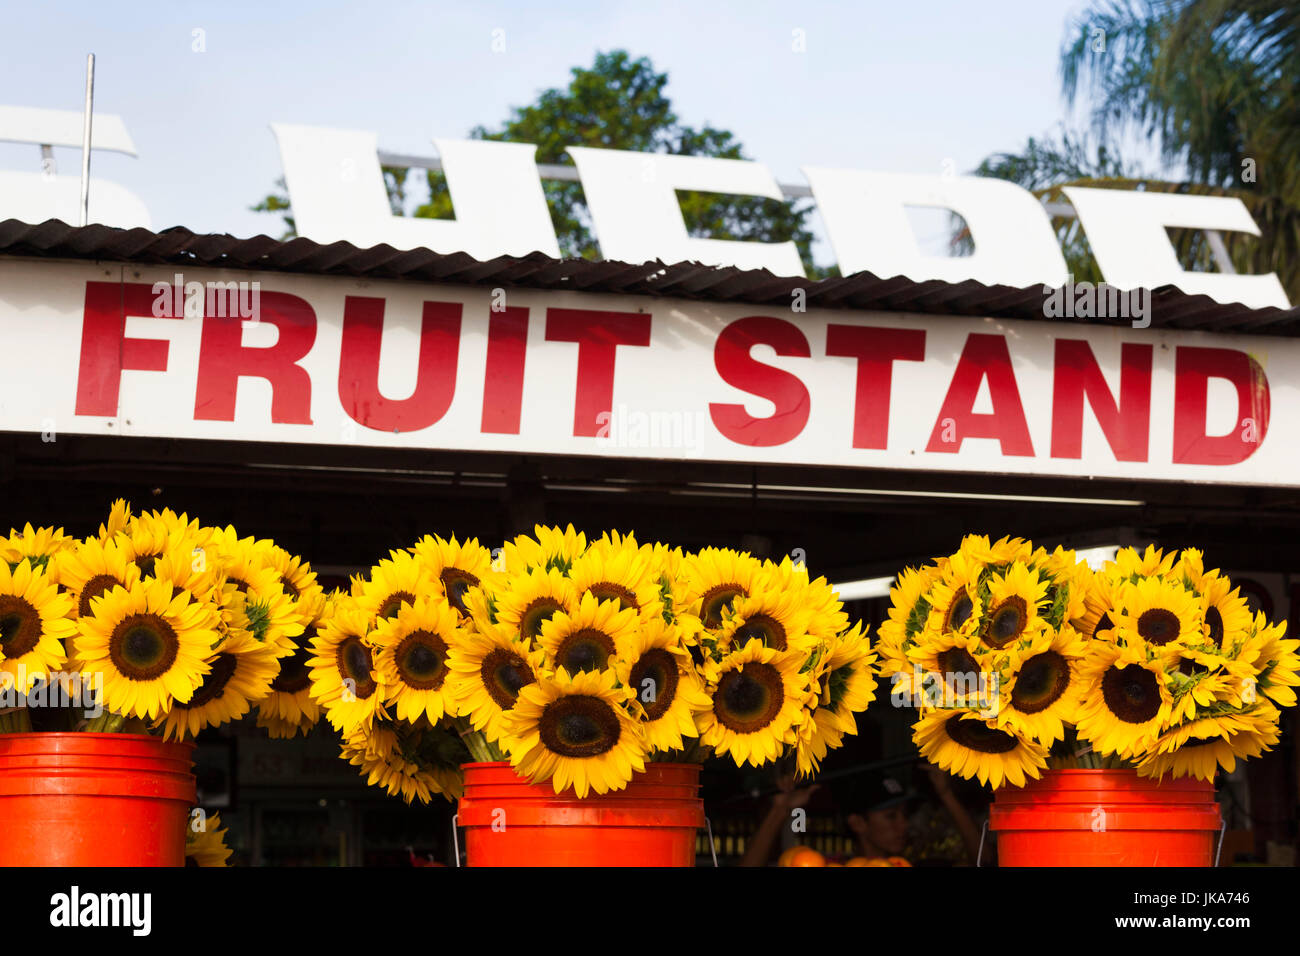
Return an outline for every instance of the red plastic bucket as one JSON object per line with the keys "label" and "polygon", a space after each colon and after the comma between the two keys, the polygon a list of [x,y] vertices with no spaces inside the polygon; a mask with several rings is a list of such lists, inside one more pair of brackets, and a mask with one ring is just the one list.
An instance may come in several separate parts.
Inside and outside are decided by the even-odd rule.
{"label": "red plastic bucket", "polygon": [[1215,843],[1223,822],[1211,783],[1187,778],[1158,780],[1138,777],[1135,770],[1065,769],[1044,772],[1042,778],[1023,787],[999,789],[990,812],[990,828],[997,832],[998,861],[1001,866],[1141,867],[1152,866],[1208,867],[1214,864]]}
{"label": "red plastic bucket", "polygon": [[24,733],[0,735],[0,866],[184,866],[187,818],[196,797],[195,779],[191,771],[192,742],[178,743],[141,735],[108,733]]}
{"label": "red plastic bucket", "polygon": [[458,810],[458,823],[464,830],[468,866],[594,866],[690,867],[695,864],[696,829],[705,824],[703,804],[698,796],[700,766],[693,764],[648,763],[623,790],[579,799],[569,790],[557,796],[550,781],[534,784],[519,776],[508,762],[464,764],[465,786]]}

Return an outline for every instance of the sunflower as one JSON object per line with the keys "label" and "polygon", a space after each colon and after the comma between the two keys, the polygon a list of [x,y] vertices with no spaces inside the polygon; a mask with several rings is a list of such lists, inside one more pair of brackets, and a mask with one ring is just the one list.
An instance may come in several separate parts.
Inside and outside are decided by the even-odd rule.
{"label": "sunflower", "polygon": [[801,728],[796,746],[796,767],[801,777],[815,773],[828,750],[840,746],[845,734],[857,734],[855,713],[864,711],[875,697],[877,684],[873,666],[876,658],[859,622],[849,631],[837,636],[823,648],[813,669],[818,704]]}
{"label": "sunflower", "polygon": [[244,634],[224,642],[219,652],[208,661],[210,670],[188,701],[176,701],[163,719],[164,739],[180,739],[197,736],[200,730],[241,718],[249,712],[251,704],[261,700],[270,693],[271,683],[280,667],[270,648]]}
{"label": "sunflower", "polygon": [[1093,642],[1079,669],[1083,691],[1076,724],[1079,735],[1092,743],[1094,750],[1104,755],[1113,754],[1128,758],[1146,751],[1168,724],[1173,704],[1165,658],[1158,654],[1148,653],[1139,646]]}
{"label": "sunflower", "polygon": [[1027,779],[1038,779],[1047,763],[1048,748],[1032,740],[997,728],[992,720],[985,720],[966,710],[948,710],[926,713],[913,725],[913,739],[923,756],[951,774],[966,779],[978,778],[981,784],[988,784],[995,789],[1006,783],[1023,787]]}
{"label": "sunflower", "polygon": [[299,556],[269,541],[261,542],[263,561],[278,573],[280,580],[281,588],[297,607],[305,601],[310,602],[324,593],[317,580],[317,576],[308,563]]}
{"label": "sunflower", "polygon": [[440,588],[424,563],[409,552],[393,552],[390,559],[383,559],[371,569],[369,579],[361,579],[359,588],[354,586],[353,596],[358,606],[376,620],[395,617],[402,606],[414,604],[417,599],[438,592]]}
{"label": "sunflower", "polygon": [[169,552],[181,552],[189,559],[195,548],[204,548],[209,544],[210,531],[201,527],[197,519],[190,520],[186,514],[177,515],[168,508],[162,511],[145,512],[128,520],[126,528],[113,539],[124,544],[145,578],[153,574],[153,562],[163,554]]}
{"label": "sunflower", "polygon": [[60,592],[49,574],[33,566],[32,559],[24,556],[12,571],[7,562],[0,562],[0,671],[11,675],[18,690],[25,694],[36,680],[60,669],[67,661],[67,648],[64,642],[76,634],[76,625],[72,618],[75,608],[70,596]]}
{"label": "sunflower", "polygon": [[1115,626],[1124,640],[1131,643],[1138,640],[1152,646],[1199,644],[1204,637],[1202,607],[1195,594],[1176,583],[1155,577],[1148,577],[1123,586],[1115,616]]}
{"label": "sunflower", "polygon": [[977,590],[977,586],[983,566],[960,550],[951,557],[926,596],[926,603],[931,607],[924,628],[935,633],[954,632],[964,636],[978,633],[985,612]]}
{"label": "sunflower", "polygon": [[1207,575],[1199,586],[1194,589],[1200,598],[1205,639],[1219,648],[1229,648],[1247,635],[1252,623],[1252,617],[1247,600],[1240,596],[1239,589],[1233,588],[1228,578]]}
{"label": "sunflower", "polygon": [[1197,718],[1173,726],[1159,737],[1155,744],[1137,766],[1138,775],[1161,779],[1168,772],[1174,779],[1185,776],[1212,781],[1219,766],[1229,773],[1234,769],[1236,760],[1254,757],[1274,746],[1279,738],[1278,726],[1279,712],[1271,703],[1264,701],[1241,712],[1228,712]]}
{"label": "sunflower", "polygon": [[365,774],[368,784],[382,787],[392,796],[401,796],[407,804],[417,799],[427,805],[435,795],[441,795],[451,802],[459,799],[463,791],[463,780],[459,766],[462,756],[458,751],[457,742],[444,732],[422,724],[418,726],[400,721],[390,725],[376,726],[369,732],[357,731],[345,738],[341,756]]}
{"label": "sunflower", "polygon": [[682,570],[685,581],[682,600],[687,611],[699,619],[703,628],[714,634],[722,627],[724,610],[728,609],[736,599],[750,596],[754,591],[754,582],[762,568],[762,563],[747,553],[740,553],[730,549],[709,547],[686,557]]}
{"label": "sunflower", "polygon": [[197,821],[193,821],[186,827],[186,867],[225,867],[233,851],[225,845],[226,828],[222,828],[219,814],[214,814],[210,817],[204,818],[202,826],[196,826]]}
{"label": "sunflower", "polygon": [[464,631],[462,640],[450,649],[447,659],[449,695],[456,703],[456,712],[463,717],[467,717],[474,728],[483,732],[489,741],[501,740],[504,735],[502,716],[515,706],[522,688],[535,682],[543,672],[543,655],[541,649],[533,650],[526,642],[513,636],[508,628],[498,626],[486,630]]}
{"label": "sunflower", "polygon": [[1047,600],[1049,581],[1034,569],[1018,561],[1009,566],[1005,573],[992,572],[987,580],[988,598],[980,634],[982,642],[989,648],[997,650],[1008,646],[1026,636],[1031,637],[1048,625],[1042,613]]}
{"label": "sunflower", "polygon": [[107,709],[122,716],[153,719],[167,712],[176,701],[189,702],[212,668],[206,662],[218,640],[216,609],[163,580],[150,579],[139,582],[129,588],[116,586],[91,601],[91,614],[76,620],[77,635],[73,638],[73,655],[81,672],[103,674],[102,701]]}
{"label": "sunflower", "polygon": [[130,504],[123,499],[117,499],[111,504],[110,513],[106,523],[99,525],[98,539],[101,543],[105,543],[128,529],[132,517],[132,509]]}
{"label": "sunflower", "polygon": [[1177,555],[1172,552],[1167,555],[1153,545],[1148,545],[1144,552],[1139,553],[1134,547],[1128,547],[1120,549],[1113,560],[1106,563],[1103,573],[1108,573],[1114,580],[1135,582],[1144,577],[1165,577],[1170,575]]}
{"label": "sunflower", "polygon": [[1000,702],[995,726],[1049,747],[1065,737],[1066,725],[1074,722],[1083,689],[1080,667],[1089,645],[1067,623],[1058,630],[1045,629],[1038,632],[1009,654],[1007,676],[1000,681]]}
{"label": "sunflower", "polygon": [[523,687],[506,721],[511,740],[510,761],[519,773],[538,783],[550,779],[557,795],[571,787],[578,798],[584,798],[591,791],[601,794],[625,788],[635,772],[644,770],[647,747],[645,734],[626,706],[634,696],[630,689],[618,685],[614,670],[583,672],[571,676],[563,667],[553,675]]}
{"label": "sunflower", "polygon": [[[539,640],[544,623],[558,612],[572,613],[577,604],[572,582],[556,568],[546,569],[535,567],[528,571],[513,575],[502,590],[495,595],[496,621],[529,642]],[[467,596],[472,602],[472,594]]]}
{"label": "sunflower", "polygon": [[424,565],[431,576],[438,581],[441,592],[452,607],[462,616],[470,616],[465,602],[466,592],[471,588],[479,586],[492,590],[500,585],[503,575],[493,567],[493,553],[473,538],[460,544],[454,536],[448,541],[436,536],[426,535],[410,549]]}
{"label": "sunflower", "polygon": [[309,619],[303,633],[290,639],[294,642],[294,652],[280,659],[278,672],[272,681],[269,694],[258,703],[259,726],[273,727],[272,736],[292,736],[300,729],[309,729],[319,719],[320,707],[311,695],[310,660],[313,654],[312,642],[325,622],[333,612],[334,602],[322,592],[319,596],[304,595],[299,601],[299,610]]}
{"label": "sunflower", "polygon": [[312,641],[312,655],[308,663],[311,680],[311,695],[325,711],[327,719],[335,729],[346,735],[360,727],[368,729],[385,715],[382,707],[387,689],[384,675],[374,664],[374,647],[368,637],[369,614],[349,600],[339,602],[333,613]]}
{"label": "sunflower", "polygon": [[806,655],[817,643],[818,639],[808,633],[818,606],[810,598],[807,578],[787,568],[765,565],[755,576],[750,594],[736,597],[721,613],[721,626],[717,631],[717,652],[725,654],[745,646],[751,638],[779,651],[797,650]]}
{"label": "sunflower", "polygon": [[1084,588],[1084,609],[1081,615],[1069,621],[1081,635],[1088,639],[1114,640],[1115,607],[1118,588],[1116,581],[1109,573],[1089,571],[1086,575],[1081,575]]}
{"label": "sunflower", "polygon": [[1262,612],[1258,612],[1252,624],[1250,635],[1241,653],[1241,657],[1254,662],[1256,673],[1247,684],[1246,696],[1251,696],[1253,691],[1262,694],[1280,706],[1295,706],[1297,697],[1294,688],[1300,684],[1300,640],[1283,639],[1286,627],[1286,622],[1270,625]]}
{"label": "sunflower", "polygon": [[620,684],[631,689],[642,712],[641,725],[646,734],[648,750],[652,753],[681,750],[687,737],[698,737],[695,715],[711,707],[711,702],[677,627],[657,618],[629,630],[618,638],[615,668]]}
{"label": "sunflower", "polygon": [[433,594],[409,604],[404,602],[395,616],[379,620],[371,639],[377,650],[376,663],[387,686],[385,704],[396,704],[396,715],[401,720],[413,722],[422,715],[435,724],[444,714],[455,715],[454,701],[450,699],[447,685],[449,648],[463,642],[460,618],[450,603],[440,595]]}
{"label": "sunflower", "polygon": [[806,656],[796,651],[783,652],[765,647],[758,639],[751,639],[743,648],[730,654],[721,661],[710,684],[712,706],[698,716],[701,743],[719,753],[730,753],[738,766],[746,762],[758,766],[777,759],[786,744],[794,744],[810,697],[807,674],[799,672]]}
{"label": "sunflower", "polygon": [[568,575],[579,598],[588,593],[601,601],[615,601],[622,609],[632,609],[645,620],[661,616],[664,608],[664,596],[660,577],[652,560],[652,554],[636,546],[635,540],[624,539],[621,546],[608,545],[600,548],[593,547],[574,561]]}
{"label": "sunflower", "polygon": [[546,570],[556,569],[566,574],[573,562],[586,551],[587,545],[585,534],[576,531],[570,523],[563,531],[557,527],[534,526],[534,537],[519,534],[513,541],[504,543],[504,571],[512,576],[537,569]]}
{"label": "sunflower", "polygon": [[877,633],[876,649],[881,659],[881,674],[888,678],[910,674],[911,665],[907,657],[907,651],[923,632],[931,608],[926,596],[939,573],[931,565],[919,569],[907,568],[900,572],[890,591],[890,606],[887,612],[887,619],[880,624]]}
{"label": "sunflower", "polygon": [[922,709],[973,706],[985,706],[984,698],[997,692],[993,684],[997,656],[990,652],[977,632],[964,633],[955,631],[939,632],[927,630],[922,633],[921,640],[906,651],[906,670],[901,671],[894,683],[894,694],[910,691],[909,699]]}
{"label": "sunflower", "polygon": [[604,669],[611,664],[619,643],[636,630],[638,622],[638,610],[634,607],[621,608],[618,600],[602,600],[589,591],[584,594],[573,612],[557,611],[542,623],[537,645],[544,651],[547,669],[555,670],[562,666],[571,673]]}
{"label": "sunflower", "polygon": [[281,576],[267,560],[267,546],[250,537],[238,538],[232,527],[216,533],[211,544],[219,570],[225,575],[226,582],[234,585],[234,592],[225,595],[230,599],[225,608],[231,616],[233,629],[246,631],[255,639],[272,649],[276,657],[291,656],[295,649],[294,638],[303,632],[305,625],[302,614],[284,588]]}
{"label": "sunflower", "polygon": [[[36,529],[28,522],[22,532],[12,529],[6,542],[0,540],[0,552],[13,571],[25,557],[35,570],[45,570],[48,563],[58,554],[76,546],[78,540],[65,534],[62,528],[45,527]],[[52,583],[59,583],[56,576]]]}

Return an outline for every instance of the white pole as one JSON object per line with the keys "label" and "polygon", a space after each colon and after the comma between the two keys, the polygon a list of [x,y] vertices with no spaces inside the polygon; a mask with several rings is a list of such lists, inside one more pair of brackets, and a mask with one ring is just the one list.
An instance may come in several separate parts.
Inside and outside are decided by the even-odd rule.
{"label": "white pole", "polygon": [[92,125],[94,69],[94,53],[88,54],[84,113],[80,205],[80,226],[86,227],[88,219],[88,194]]}

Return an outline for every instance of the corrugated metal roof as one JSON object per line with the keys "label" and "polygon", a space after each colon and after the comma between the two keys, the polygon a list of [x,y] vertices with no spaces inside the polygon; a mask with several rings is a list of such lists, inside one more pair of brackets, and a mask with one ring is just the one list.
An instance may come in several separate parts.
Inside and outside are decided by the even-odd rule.
{"label": "corrugated metal roof", "polygon": [[[0,255],[177,265],[481,285],[647,295],[789,307],[795,289],[804,289],[808,307],[897,311],[1044,320],[1042,285],[1020,288],[976,282],[917,281],[901,276],[883,278],[864,272],[845,277],[820,280],[774,276],[769,271],[707,266],[692,262],[631,264],[617,261],[558,260],[539,253],[481,261],[464,253],[442,254],[425,249],[399,250],[385,244],[362,249],[344,241],[323,245],[306,238],[276,240],[264,235],[244,240],[227,234],[197,234],[178,226],[157,233],[141,228],[127,230],[100,225],[75,227],[54,219],[35,226],[10,219],[0,222]],[[1166,285],[1152,291],[1152,324],[1159,327],[1290,336],[1300,335],[1300,307],[1253,309],[1240,304],[1225,304]]]}

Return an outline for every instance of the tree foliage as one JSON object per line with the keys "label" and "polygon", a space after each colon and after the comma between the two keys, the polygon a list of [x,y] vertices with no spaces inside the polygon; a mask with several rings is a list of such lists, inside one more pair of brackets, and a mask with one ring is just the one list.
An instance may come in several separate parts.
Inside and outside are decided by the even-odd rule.
{"label": "tree foliage", "polygon": [[[1023,150],[986,157],[977,172],[1015,181],[1048,200],[1059,198],[1061,186],[1074,185],[1235,196],[1247,206],[1262,232],[1258,239],[1238,232],[1223,236],[1235,270],[1248,273],[1277,272],[1291,301],[1300,301],[1300,6],[1280,0],[1097,0],[1068,26],[1060,57],[1062,91],[1068,105],[1088,104],[1088,134],[1064,132],[1041,140],[1030,139]],[[1079,277],[1098,278],[1097,267],[1075,220],[1054,219],[1070,269]],[[1153,143],[1173,178],[1146,176],[1122,159],[1119,144],[1135,138]],[[1212,260],[1203,233],[1180,229],[1170,233],[1184,269],[1210,269]]]}

